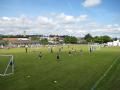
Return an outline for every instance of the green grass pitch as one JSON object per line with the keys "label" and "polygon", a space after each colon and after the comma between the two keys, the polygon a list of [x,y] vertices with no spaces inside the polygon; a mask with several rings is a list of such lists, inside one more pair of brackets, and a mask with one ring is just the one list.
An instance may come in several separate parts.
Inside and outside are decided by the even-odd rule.
{"label": "green grass pitch", "polygon": [[[119,59],[120,53],[120,47],[104,47],[100,49],[102,50],[94,51],[93,53],[89,53],[87,45],[70,45],[69,49],[68,46],[63,46],[63,50],[60,53],[60,60],[56,60],[56,54],[61,46],[57,46],[53,48],[53,53],[48,52],[48,48],[45,46],[35,49],[32,50],[28,49],[28,53],[25,53],[25,49],[24,48],[4,49],[0,49],[0,54],[11,55],[11,54],[14,56],[15,72],[13,75],[7,76],[4,77],[0,76],[0,90],[91,90],[99,79],[101,78],[108,69],[113,63],[116,60],[115,64],[112,67],[107,73],[100,81],[97,85],[94,90],[120,90],[120,57]],[[70,55],[68,53],[71,48],[77,49],[75,50],[77,51]],[[41,50],[43,56],[40,60],[38,57],[38,55]],[[80,55],[80,51],[81,47],[83,50],[83,55]],[[2,62],[5,60],[0,57],[0,62]],[[4,69],[3,68],[1,64],[1,63],[0,64],[0,68]]]}

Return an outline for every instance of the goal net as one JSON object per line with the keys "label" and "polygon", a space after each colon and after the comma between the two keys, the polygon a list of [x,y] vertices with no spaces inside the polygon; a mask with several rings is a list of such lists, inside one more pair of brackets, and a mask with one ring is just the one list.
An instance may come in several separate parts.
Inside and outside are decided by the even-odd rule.
{"label": "goal net", "polygon": [[92,49],[90,50],[94,51],[102,49],[101,48],[100,44],[95,43],[93,44],[88,44],[88,50]]}
{"label": "goal net", "polygon": [[9,75],[14,74],[14,68],[13,55],[0,55],[0,76],[5,76]]}

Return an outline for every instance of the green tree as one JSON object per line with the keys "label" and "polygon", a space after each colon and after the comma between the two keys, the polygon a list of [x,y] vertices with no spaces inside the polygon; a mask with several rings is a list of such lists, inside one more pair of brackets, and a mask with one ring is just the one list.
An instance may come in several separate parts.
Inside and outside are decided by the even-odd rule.
{"label": "green tree", "polygon": [[45,45],[48,44],[48,39],[46,38],[44,38],[40,40],[40,43]]}
{"label": "green tree", "polygon": [[102,36],[103,43],[106,43],[112,41],[111,37],[104,35],[106,36]]}
{"label": "green tree", "polygon": [[34,41],[39,41],[41,39],[39,37],[35,36],[31,37],[31,40]]}
{"label": "green tree", "polygon": [[71,44],[77,43],[77,38],[72,36],[65,36],[64,41],[66,43],[73,43]]}
{"label": "green tree", "polygon": [[77,43],[77,38],[75,37],[71,37],[70,40],[71,43],[73,44]]}
{"label": "green tree", "polygon": [[112,41],[111,37],[104,35],[106,36],[95,36],[93,39],[94,42],[97,43],[106,43],[110,41]]}
{"label": "green tree", "polygon": [[88,33],[88,34],[85,35],[84,39],[88,42],[92,42],[93,40],[93,39],[92,35]]}
{"label": "green tree", "polygon": [[100,36],[95,36],[93,40],[95,43],[102,43],[103,42],[103,38]]}
{"label": "green tree", "polygon": [[65,36],[64,39],[65,44],[66,43],[70,43],[70,36]]}

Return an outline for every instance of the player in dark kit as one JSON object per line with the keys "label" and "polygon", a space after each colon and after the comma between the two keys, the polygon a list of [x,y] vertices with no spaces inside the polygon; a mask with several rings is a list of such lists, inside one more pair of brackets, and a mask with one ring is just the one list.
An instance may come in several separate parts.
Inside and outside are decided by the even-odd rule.
{"label": "player in dark kit", "polygon": [[13,64],[13,62],[11,60],[10,63],[11,67]]}
{"label": "player in dark kit", "polygon": [[28,51],[28,46],[26,44],[25,48],[26,54]]}
{"label": "player in dark kit", "polygon": [[58,61],[60,58],[60,56],[58,52],[56,57]]}
{"label": "player in dark kit", "polygon": [[40,60],[42,57],[42,53],[40,52],[38,56]]}
{"label": "player in dark kit", "polygon": [[51,48],[51,53],[53,53],[53,48]]}
{"label": "player in dark kit", "polygon": [[67,53],[70,55],[73,53],[70,51]]}
{"label": "player in dark kit", "polygon": [[61,48],[59,48],[59,52],[61,52]]}
{"label": "player in dark kit", "polygon": [[92,48],[90,46],[90,53],[92,53]]}

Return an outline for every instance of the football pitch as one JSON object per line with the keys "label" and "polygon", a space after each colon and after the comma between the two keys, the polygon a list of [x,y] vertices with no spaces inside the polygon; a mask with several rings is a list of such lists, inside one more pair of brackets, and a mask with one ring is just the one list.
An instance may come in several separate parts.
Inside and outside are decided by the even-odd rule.
{"label": "football pitch", "polygon": [[[28,49],[28,53],[25,52],[25,48],[4,49],[0,49],[0,54],[5,55],[13,55],[14,57],[14,62],[15,70],[14,74],[7,76],[0,76],[0,90],[120,90],[120,47],[103,47],[99,50],[97,50],[91,53],[88,50],[88,46],[86,45],[70,45],[69,48],[66,44],[66,46],[63,46],[63,48],[59,54],[59,60],[57,60],[56,55],[56,54],[62,46],[57,46],[53,47],[53,53],[50,53],[47,46],[43,46],[38,48]],[[5,67],[4,65],[2,68],[2,64],[1,62],[7,63],[7,61],[0,57],[0,68],[4,69]],[[68,53],[72,48],[75,50],[72,54],[68,54]],[[38,56],[40,51],[41,53],[42,51],[42,55],[41,60]],[[83,51],[82,56],[80,53],[80,49],[84,50]]]}

